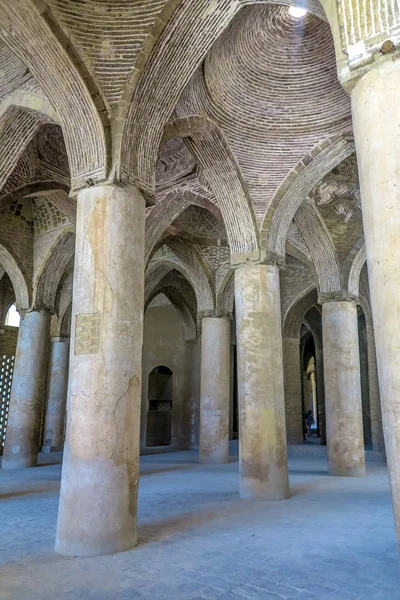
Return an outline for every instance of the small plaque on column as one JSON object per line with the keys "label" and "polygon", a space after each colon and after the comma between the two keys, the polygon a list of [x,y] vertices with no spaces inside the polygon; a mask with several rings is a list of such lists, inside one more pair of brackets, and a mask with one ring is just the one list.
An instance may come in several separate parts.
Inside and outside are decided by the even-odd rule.
{"label": "small plaque on column", "polygon": [[99,350],[100,335],[101,315],[95,313],[93,314],[77,314],[75,324],[75,355],[93,354],[97,354]]}

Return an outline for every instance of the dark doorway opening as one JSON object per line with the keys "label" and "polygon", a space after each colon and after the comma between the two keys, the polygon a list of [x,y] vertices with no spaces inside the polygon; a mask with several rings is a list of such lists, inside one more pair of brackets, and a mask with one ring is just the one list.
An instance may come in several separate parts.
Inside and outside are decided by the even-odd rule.
{"label": "dark doorway opening", "polygon": [[149,373],[148,380],[148,406],[146,436],[146,445],[151,447],[158,446],[166,446],[171,444],[172,405],[173,401],[173,374],[172,370],[165,366],[161,365],[156,367]]}

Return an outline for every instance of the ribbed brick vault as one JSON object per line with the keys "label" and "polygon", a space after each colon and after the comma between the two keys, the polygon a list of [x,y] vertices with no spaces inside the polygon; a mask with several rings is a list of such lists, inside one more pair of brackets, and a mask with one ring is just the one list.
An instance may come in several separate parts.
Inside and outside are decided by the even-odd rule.
{"label": "ribbed brick vault", "polygon": [[298,302],[307,287],[321,299],[344,296],[369,298],[356,161],[353,142],[349,99],[338,83],[332,35],[325,13],[319,0],[301,2],[309,10],[306,18],[297,20],[289,15],[288,2],[237,0],[117,0],[23,0],[16,2],[0,1],[0,253],[1,275],[12,284],[17,305],[22,308],[43,307],[58,315],[57,332],[68,330],[71,314],[76,195],[80,188],[103,181],[137,185],[147,199],[145,249],[146,271],[146,306],[160,294],[174,304],[183,318],[187,339],[196,337],[198,317],[209,314],[231,315],[233,310],[233,267],[245,261],[264,261],[282,266],[283,307]]}

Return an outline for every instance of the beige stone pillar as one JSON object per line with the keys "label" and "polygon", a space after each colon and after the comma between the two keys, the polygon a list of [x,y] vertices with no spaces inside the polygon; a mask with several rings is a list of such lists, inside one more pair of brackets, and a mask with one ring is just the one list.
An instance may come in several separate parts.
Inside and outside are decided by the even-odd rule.
{"label": "beige stone pillar", "polygon": [[357,308],[355,302],[345,301],[331,301],[323,304],[322,311],[323,344],[324,352],[324,373],[326,426],[328,461],[328,469],[330,474],[344,476],[361,476],[365,474],[365,457],[362,412]]}
{"label": "beige stone pillar", "polygon": [[302,396],[301,377],[300,352],[300,342],[299,338],[295,338],[283,337],[283,344],[284,383],[285,397],[285,408],[286,420],[287,444],[303,444],[303,419]]}
{"label": "beige stone pillar", "polygon": [[137,542],[137,499],[139,468],[139,442],[144,290],[144,237],[145,203],[140,193],[133,187],[121,188],[109,185],[87,188],[78,194],[76,246],[71,336],[69,400],[56,541],[56,550],[62,554],[82,556],[109,554],[133,548]]}
{"label": "beige stone pillar", "polygon": [[316,378],[318,409],[318,426],[321,445],[326,445],[326,427],[325,404],[324,375],[322,343],[314,338],[316,342],[315,347]]}
{"label": "beige stone pillar", "polygon": [[273,266],[250,264],[238,268],[235,272],[235,301],[237,336],[238,387],[240,424],[239,428],[240,446],[240,494],[242,498],[258,500],[280,500],[289,496],[284,395],[280,299],[279,284],[279,270]]}
{"label": "beige stone pillar", "polygon": [[230,320],[226,318],[202,318],[201,354],[201,380],[200,403],[200,462],[218,464],[229,462],[229,416],[230,394]]}
{"label": "beige stone pillar", "polygon": [[382,416],[380,396],[378,375],[376,359],[375,342],[374,330],[372,325],[367,322],[366,328],[367,340],[368,379],[369,388],[369,392],[371,424],[372,448],[375,451],[383,451],[385,447],[384,442],[382,422]]}
{"label": "beige stone pillar", "polygon": [[356,146],[361,193],[362,211],[376,348],[382,408],[382,416],[386,451],[397,534],[400,541],[400,339],[399,335],[400,313],[400,204],[399,200],[400,180],[399,162],[400,150],[399,130],[400,126],[400,61],[388,60],[382,64],[375,66],[358,81],[351,95],[354,132]]}
{"label": "beige stone pillar", "polygon": [[47,381],[46,408],[44,428],[42,452],[46,452],[59,451],[63,449],[64,437],[64,424],[66,408],[68,377],[69,349],[69,339],[65,338],[52,338],[50,341],[50,353],[48,374]]}
{"label": "beige stone pillar", "polygon": [[22,468],[36,466],[38,453],[40,445],[40,437],[45,395],[50,333],[50,313],[43,311],[28,312],[20,322],[13,376],[5,444],[2,464],[2,468]]}

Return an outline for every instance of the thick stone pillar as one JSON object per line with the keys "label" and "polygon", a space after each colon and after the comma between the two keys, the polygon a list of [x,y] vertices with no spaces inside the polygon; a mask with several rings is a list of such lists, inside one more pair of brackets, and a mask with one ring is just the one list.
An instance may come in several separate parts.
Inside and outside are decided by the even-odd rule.
{"label": "thick stone pillar", "polygon": [[2,468],[22,468],[36,466],[40,442],[41,425],[43,416],[49,347],[50,325],[50,313],[43,311],[28,312],[20,323],[14,368],[5,444],[2,464]]}
{"label": "thick stone pillar", "polygon": [[326,445],[326,426],[325,403],[324,374],[322,342],[318,339],[314,338],[315,342],[315,353],[316,381],[317,391],[318,413],[318,426],[321,445]]}
{"label": "thick stone pillar", "polygon": [[303,444],[303,417],[301,376],[300,353],[300,342],[299,338],[295,338],[283,337],[283,344],[284,383],[285,397],[285,408],[286,420],[287,444]]}
{"label": "thick stone pillar", "polygon": [[357,308],[355,302],[345,301],[333,301],[322,304],[322,319],[324,358],[324,371],[326,426],[328,461],[329,474],[343,476],[361,476],[365,474],[365,458],[362,413]]}
{"label": "thick stone pillar", "polygon": [[62,554],[82,556],[109,554],[133,548],[137,542],[137,499],[139,468],[139,442],[144,290],[144,237],[145,203],[140,193],[133,187],[121,188],[109,185],[87,188],[78,194],[77,225],[71,336],[69,400],[56,541],[56,550]]}
{"label": "thick stone pillar", "polygon": [[239,413],[240,423],[240,494],[242,498],[258,500],[279,500],[289,496],[287,461],[283,372],[279,272],[277,267],[253,264],[240,267],[235,272],[235,301],[237,336]]}
{"label": "thick stone pillar", "polygon": [[42,452],[46,452],[59,451],[63,449],[64,437],[64,423],[66,407],[68,380],[69,346],[69,339],[65,338],[52,338],[50,341],[50,353],[47,383],[47,399],[44,428]]}
{"label": "thick stone pillar", "polygon": [[400,188],[400,173],[399,169],[400,141],[399,133],[400,123],[400,62],[392,59],[371,68],[356,84],[351,94],[354,131],[358,163],[364,231],[379,377],[385,443],[397,534],[400,541],[400,339],[399,335],[400,315],[400,242],[399,238],[400,216],[399,192]]}
{"label": "thick stone pillar", "polygon": [[376,359],[375,342],[374,330],[372,324],[367,323],[366,327],[367,343],[368,377],[369,397],[371,424],[372,448],[375,451],[383,451],[385,447],[384,442],[382,422],[382,416],[380,396],[378,375]]}
{"label": "thick stone pillar", "polygon": [[230,320],[226,318],[202,318],[201,354],[201,380],[200,403],[200,462],[219,464],[229,462],[229,416],[230,394]]}

